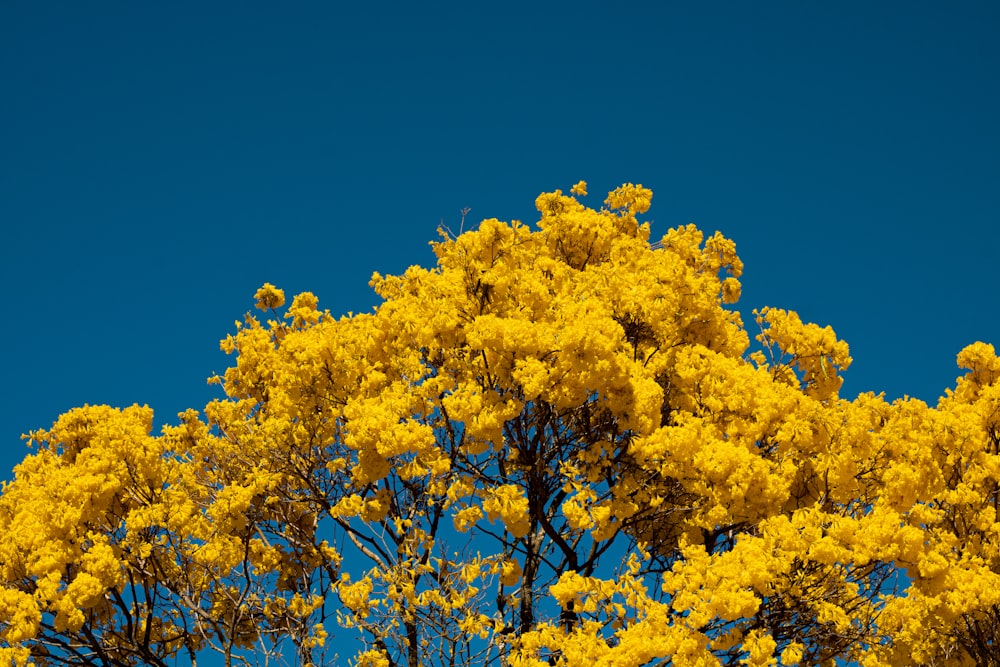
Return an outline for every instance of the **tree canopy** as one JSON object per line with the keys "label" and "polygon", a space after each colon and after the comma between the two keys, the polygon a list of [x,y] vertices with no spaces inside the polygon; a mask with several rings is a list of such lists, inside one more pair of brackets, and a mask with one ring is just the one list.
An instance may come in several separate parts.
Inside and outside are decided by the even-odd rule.
{"label": "tree canopy", "polygon": [[265,319],[249,314],[221,344],[234,363],[217,378],[225,395],[154,434],[151,408],[83,406],[28,436],[33,448],[0,494],[0,662],[16,665],[170,665],[179,663],[272,664],[388,666],[697,665],[1000,665],[1000,492],[1000,363],[991,344],[973,343],[957,356],[966,372],[935,406],[865,393],[850,401],[838,395],[850,350],[829,328],[803,322],[794,312],[764,307],[749,328],[735,309],[743,266],[730,239],[683,225],[650,242],[650,190],[628,184],[610,193],[600,209],[584,206],[584,183],[537,197],[537,226],[489,219],[457,237],[445,231],[434,247],[437,265],[371,279],[381,302],[372,312],[336,317],[305,292],[286,305],[283,291],[267,283],[255,295]]}

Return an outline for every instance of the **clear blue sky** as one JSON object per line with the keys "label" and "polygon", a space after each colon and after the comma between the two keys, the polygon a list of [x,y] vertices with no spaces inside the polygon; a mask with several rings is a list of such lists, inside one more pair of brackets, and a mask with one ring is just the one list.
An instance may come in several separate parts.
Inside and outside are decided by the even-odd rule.
{"label": "clear blue sky", "polygon": [[654,236],[688,221],[734,238],[745,263],[743,310],[766,305],[796,309],[807,319],[834,326],[856,357],[843,393],[872,390],[933,400],[956,378],[955,353],[976,339],[1000,343],[995,263],[1000,237],[1000,5],[990,2],[703,3],[639,2],[281,3],[71,3],[6,0],[0,7],[0,247],[6,324],[0,330],[5,390],[0,406],[0,469],[7,471],[26,453],[19,435],[82,403],[150,404],[161,422],[214,396],[204,379],[228,364],[217,343],[253,304],[252,293],[267,280],[293,293],[310,289],[333,312],[369,310],[377,301],[366,283],[373,270],[392,273],[433,259],[427,245],[441,220],[454,226],[466,206],[473,221],[485,217],[534,221],[534,196],[587,179],[595,206],[607,190],[629,180],[654,189]]}

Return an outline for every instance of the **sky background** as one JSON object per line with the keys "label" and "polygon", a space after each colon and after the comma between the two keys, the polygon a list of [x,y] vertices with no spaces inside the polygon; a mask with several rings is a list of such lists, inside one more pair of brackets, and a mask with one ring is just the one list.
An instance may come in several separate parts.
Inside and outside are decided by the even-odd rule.
{"label": "sky background", "polygon": [[253,292],[267,280],[288,292],[313,291],[333,313],[367,311],[377,304],[368,277],[434,261],[428,245],[441,221],[456,229],[465,206],[471,223],[487,217],[536,221],[535,195],[588,180],[591,206],[623,181],[653,188],[653,237],[688,222],[733,238],[745,263],[743,312],[766,305],[797,310],[805,319],[832,326],[850,344],[855,363],[846,375],[845,397],[867,390],[934,401],[959,375],[954,356],[973,340],[1000,343],[995,271],[1000,213],[1000,4],[991,2],[685,3],[659,2],[263,3],[4,2],[0,5],[0,252],[6,325],[0,328],[5,391],[0,406],[0,470],[7,471],[27,452],[19,436],[84,403],[150,404],[160,423],[217,395],[204,381],[229,363],[217,344],[253,304]]}

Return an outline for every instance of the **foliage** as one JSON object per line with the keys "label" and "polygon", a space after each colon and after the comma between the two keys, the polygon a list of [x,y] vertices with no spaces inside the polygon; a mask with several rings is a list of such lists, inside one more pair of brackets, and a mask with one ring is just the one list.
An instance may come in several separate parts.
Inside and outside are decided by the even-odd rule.
{"label": "foliage", "polygon": [[4,663],[47,665],[164,665],[222,655],[226,664],[333,664],[333,645],[357,648],[354,665],[834,665],[996,665],[1000,604],[1000,362],[991,345],[975,343],[958,356],[967,373],[937,406],[864,394],[849,402],[837,396],[849,349],[831,331],[774,308],[756,312],[756,346],[735,310],[742,266],[731,240],[680,226],[650,245],[650,228],[636,219],[650,207],[650,191],[629,184],[611,193],[600,211],[582,205],[583,184],[538,197],[538,228],[492,220],[434,244],[438,265],[371,280],[382,302],[374,312],[335,318],[309,293],[297,295],[282,316],[284,293],[267,284],[255,296],[268,321],[249,315],[221,345],[235,363],[218,379],[226,395],[153,436],[151,409],[84,406],[29,436],[35,448],[0,495],[0,637]]}

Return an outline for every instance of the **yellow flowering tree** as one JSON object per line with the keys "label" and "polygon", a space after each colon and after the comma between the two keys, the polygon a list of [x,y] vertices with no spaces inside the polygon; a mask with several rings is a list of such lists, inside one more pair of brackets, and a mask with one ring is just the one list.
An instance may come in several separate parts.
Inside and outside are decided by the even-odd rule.
{"label": "yellow flowering tree", "polygon": [[731,240],[686,225],[651,242],[649,225],[638,220],[650,208],[651,191],[630,184],[613,191],[599,209],[586,207],[583,183],[538,197],[538,226],[483,220],[475,230],[434,243],[437,265],[371,280],[382,301],[371,313],[335,318],[306,292],[286,306],[283,291],[267,283],[255,295],[265,319],[250,314],[221,345],[235,360],[218,381],[225,395],[153,435],[151,409],[87,406],[62,415],[51,428],[29,434],[34,449],[0,494],[0,659],[14,665],[302,664],[405,665],[868,665],[995,665],[1000,624],[1000,362],[991,346],[977,342],[958,356],[967,373],[936,407],[864,394],[849,402],[837,395],[850,353],[830,328],[802,322],[794,312],[761,308],[750,333],[736,310],[742,266]]}

